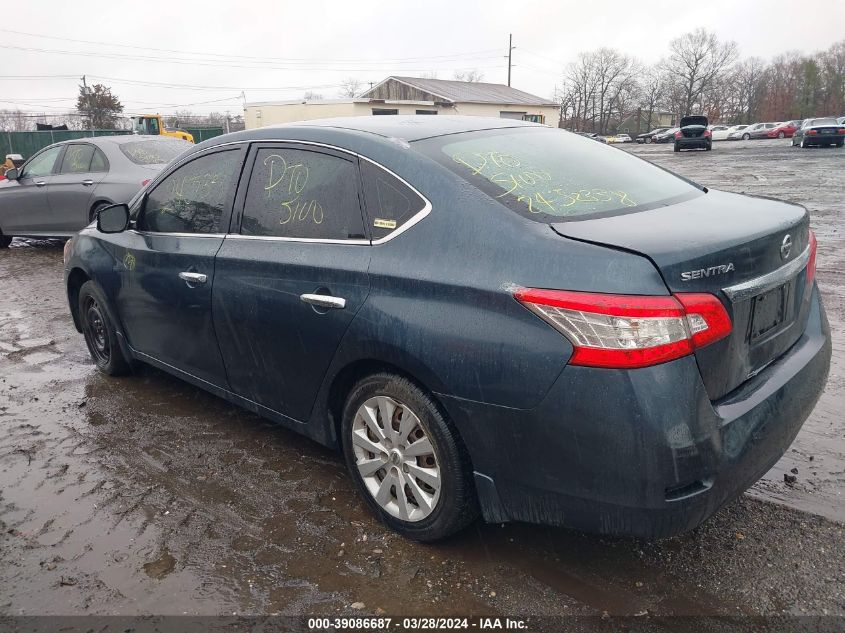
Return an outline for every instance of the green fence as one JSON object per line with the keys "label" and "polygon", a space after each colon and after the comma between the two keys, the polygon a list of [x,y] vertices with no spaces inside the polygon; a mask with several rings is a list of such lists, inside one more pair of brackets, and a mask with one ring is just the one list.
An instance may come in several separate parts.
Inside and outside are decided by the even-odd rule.
{"label": "green fence", "polygon": [[[14,132],[0,132],[0,164],[4,161],[7,154],[21,154],[25,160],[41,149],[57,142],[68,140],[101,136],[132,134],[126,130],[51,130],[49,131]],[[224,134],[224,130],[221,126],[211,128],[185,128],[186,131],[192,134],[196,143]]]}
{"label": "green fence", "polygon": [[199,128],[185,127],[184,130],[193,136],[195,143],[199,143],[205,140],[224,134],[225,132],[224,128],[220,127]]}
{"label": "green fence", "polygon": [[48,131],[16,132],[0,132],[0,162],[4,161],[6,155],[12,153],[21,154],[25,160],[41,149],[54,143],[61,141],[99,136],[118,135],[130,133],[124,130],[52,130]]}

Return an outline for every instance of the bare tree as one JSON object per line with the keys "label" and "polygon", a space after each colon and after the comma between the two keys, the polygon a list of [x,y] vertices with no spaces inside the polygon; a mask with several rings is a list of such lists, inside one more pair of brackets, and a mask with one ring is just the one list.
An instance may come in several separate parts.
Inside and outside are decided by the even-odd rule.
{"label": "bare tree", "polygon": [[670,42],[670,56],[665,62],[665,67],[676,86],[676,95],[680,101],[674,105],[680,110],[677,114],[684,115],[702,107],[702,98],[712,87],[717,78],[733,64],[738,55],[738,48],[735,42],[720,42],[715,34],[700,28]]}
{"label": "bare tree", "polygon": [[657,123],[655,116],[665,105],[665,93],[667,88],[668,78],[661,68],[661,63],[647,68],[640,74],[639,80],[638,105],[645,116],[644,122],[646,131],[652,130]]}
{"label": "bare tree", "polygon": [[0,110],[0,131],[12,132],[19,131],[25,131],[29,129],[29,123],[27,118],[20,109],[12,110],[8,109]]}
{"label": "bare tree", "polygon": [[479,82],[483,81],[484,77],[483,73],[476,69],[471,70],[463,71],[455,71],[453,77],[455,81],[472,82]]}
{"label": "bare tree", "polygon": [[339,92],[339,97],[344,98],[354,98],[361,92],[362,82],[355,78],[350,77],[342,80]]}
{"label": "bare tree", "polygon": [[303,98],[306,101],[320,100],[324,98],[322,94],[312,91],[306,91]]}

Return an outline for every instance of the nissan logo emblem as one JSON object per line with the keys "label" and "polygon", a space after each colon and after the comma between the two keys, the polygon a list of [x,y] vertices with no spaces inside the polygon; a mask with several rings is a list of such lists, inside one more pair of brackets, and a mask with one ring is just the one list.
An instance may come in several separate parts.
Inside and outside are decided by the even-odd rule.
{"label": "nissan logo emblem", "polygon": [[785,260],[789,258],[792,246],[792,241],[791,237],[788,233],[784,238],[781,245],[780,250],[781,259]]}

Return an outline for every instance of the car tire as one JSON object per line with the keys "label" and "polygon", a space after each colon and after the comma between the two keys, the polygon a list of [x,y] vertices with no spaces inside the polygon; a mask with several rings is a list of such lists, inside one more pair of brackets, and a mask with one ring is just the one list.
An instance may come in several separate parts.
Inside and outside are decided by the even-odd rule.
{"label": "car tire", "polygon": [[803,138],[800,143],[800,147],[802,148],[806,148],[809,146]]}
{"label": "car tire", "polygon": [[3,232],[0,232],[0,248],[8,248],[13,238],[12,236],[6,236],[1,233]]}
{"label": "car tire", "polygon": [[104,294],[99,286],[94,281],[87,281],[80,287],[78,308],[80,322],[88,350],[98,369],[108,375],[117,376],[129,373],[131,366],[125,357],[119,342],[113,318]]}
{"label": "car tire", "polygon": [[748,133],[744,134],[743,133],[742,139],[745,140],[750,140],[750,134],[746,134]]}
{"label": "car tire", "polygon": [[712,143],[707,143],[705,147],[705,151],[711,151],[712,149]]}
{"label": "car tire", "polygon": [[845,140],[841,140],[836,143],[836,147],[840,148],[844,146],[845,146]]}
{"label": "car tire", "polygon": [[646,137],[644,140],[645,145],[646,144],[648,144],[652,143],[652,139],[650,137]]}
{"label": "car tire", "polygon": [[405,537],[422,542],[430,542],[447,538],[475,521],[479,512],[469,457],[456,431],[428,393],[406,378],[390,373],[379,373],[364,378],[352,388],[345,403],[341,425],[343,452],[352,479],[369,508],[382,522]]}
{"label": "car tire", "polygon": [[680,151],[680,147],[676,144],[674,146],[674,152],[678,152]]}
{"label": "car tire", "polygon": [[785,133],[781,131],[781,132],[778,133],[778,138],[781,139],[785,138]]}

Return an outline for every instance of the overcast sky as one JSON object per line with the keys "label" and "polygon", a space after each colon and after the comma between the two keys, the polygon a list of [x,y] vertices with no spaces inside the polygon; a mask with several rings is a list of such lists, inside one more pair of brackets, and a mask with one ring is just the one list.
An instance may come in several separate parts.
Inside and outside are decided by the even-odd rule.
{"label": "overcast sky", "polygon": [[787,50],[815,52],[845,38],[845,0],[712,0],[705,2],[599,0],[492,2],[430,0],[412,5],[401,0],[365,0],[288,2],[284,0],[218,3],[190,0],[123,2],[113,0],[50,1],[20,2],[5,7],[0,25],[0,108],[19,108],[26,111],[59,112],[73,110],[81,75],[87,75],[89,84],[104,83],[120,98],[128,113],[147,111],[167,113],[179,108],[206,114],[211,111],[242,112],[240,93],[245,92],[247,102],[301,98],[307,89],[333,99],[340,83],[347,77],[358,78],[365,86],[392,74],[413,76],[437,71],[439,79],[451,79],[457,69],[479,69],[485,81],[506,83],[508,33],[513,33],[515,49],[512,86],[543,96],[551,96],[565,66],[579,52],[609,45],[651,64],[665,55],[670,40],[698,26],[714,30],[720,38],[737,40],[742,55],[769,58]]}

